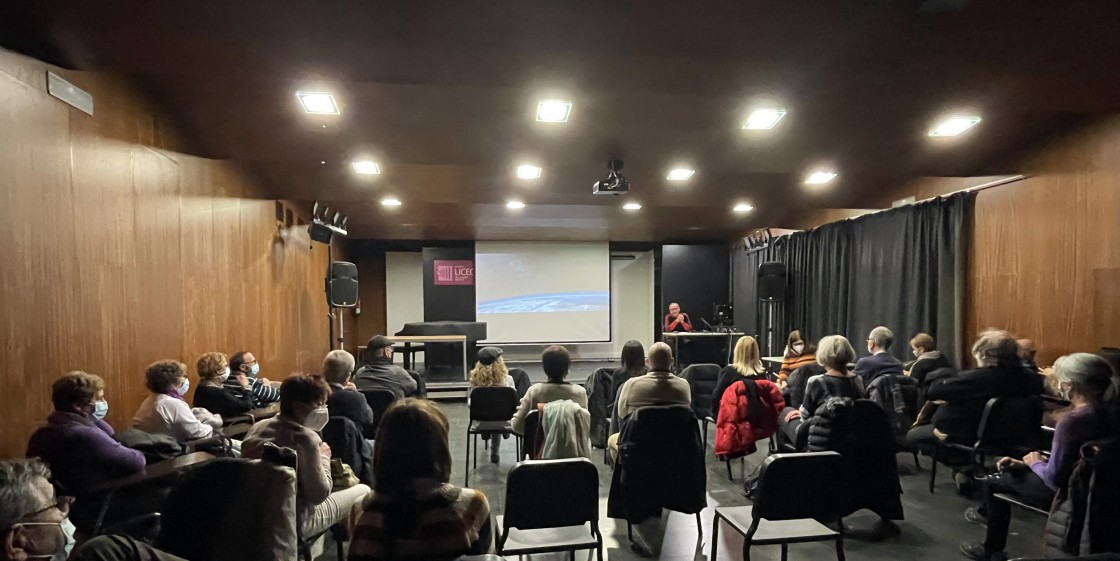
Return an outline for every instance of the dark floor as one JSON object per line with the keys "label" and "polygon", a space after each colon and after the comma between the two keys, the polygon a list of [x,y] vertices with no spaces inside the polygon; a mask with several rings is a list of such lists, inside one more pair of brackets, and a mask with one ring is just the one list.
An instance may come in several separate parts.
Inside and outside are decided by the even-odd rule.
{"label": "dark floor", "polygon": [[[922,458],[923,471],[901,477],[906,520],[900,522],[901,537],[878,544],[845,539],[845,551],[849,560],[901,560],[918,561],[963,560],[957,549],[959,541],[981,541],[985,530],[964,520],[963,511],[973,503],[957,494],[948,470],[940,467],[936,494],[927,492],[929,458]],[[718,506],[748,504],[741,492],[742,476],[737,461],[734,468],[735,482],[728,482],[725,465],[709,456],[708,472],[709,505],[702,514],[703,536],[699,538],[694,516],[666,511],[654,536],[662,560],[707,560],[711,550],[711,528],[713,509]],[[493,515],[502,513],[505,476],[513,462],[514,448],[512,439],[502,444],[499,464],[490,464],[486,450],[480,450],[477,469],[472,468],[470,486],[481,490],[488,496]],[[605,518],[607,493],[609,489],[611,472],[602,462],[602,453],[597,450],[593,458],[600,471],[600,526],[605,542],[605,556],[615,561],[639,559],[627,545],[625,522]],[[1016,510],[1008,543],[1010,557],[1041,556],[1044,518]],[[463,402],[442,402],[441,406],[451,420],[452,484],[463,485],[467,413]],[[790,545],[790,560],[835,559],[835,550],[830,542]],[[742,538],[724,525],[720,533],[718,558],[730,560],[742,560]],[[780,546],[764,546],[752,548],[752,560],[780,560]],[[868,512],[861,512],[844,520],[856,526],[868,526],[878,518]],[[760,444],[759,452],[746,459],[747,474],[765,458],[766,447]],[[905,470],[913,471],[912,457],[902,454],[898,460]],[[581,369],[573,368],[573,381],[587,378]],[[534,557],[561,560],[565,557],[539,555]],[[710,426],[708,442],[714,437]],[[585,559],[580,552],[576,559]]]}

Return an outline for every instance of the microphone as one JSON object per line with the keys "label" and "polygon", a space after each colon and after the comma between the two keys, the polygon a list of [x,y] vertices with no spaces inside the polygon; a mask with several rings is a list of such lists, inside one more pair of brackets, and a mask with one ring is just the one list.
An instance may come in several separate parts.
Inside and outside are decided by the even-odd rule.
{"label": "microphone", "polygon": [[711,325],[705,318],[701,317],[701,321],[708,331],[714,331],[714,329]]}

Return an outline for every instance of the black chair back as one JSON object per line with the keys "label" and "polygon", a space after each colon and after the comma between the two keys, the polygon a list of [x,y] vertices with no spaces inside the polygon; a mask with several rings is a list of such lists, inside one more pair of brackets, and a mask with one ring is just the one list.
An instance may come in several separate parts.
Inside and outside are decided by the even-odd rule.
{"label": "black chair back", "polygon": [[753,508],[753,517],[771,520],[788,520],[812,518],[828,518],[838,514],[839,505],[838,494],[844,492],[844,486],[837,481],[843,472],[842,456],[838,452],[827,451],[823,452],[773,454],[764,460],[760,469],[758,486]]}
{"label": "black chair back", "polygon": [[680,375],[690,384],[693,411],[699,419],[712,415],[712,396],[717,384],[721,368],[718,364],[705,363],[689,365]]}
{"label": "black chair back", "polygon": [[523,397],[531,386],[531,381],[526,371],[520,368],[509,369],[509,374],[514,381],[516,391],[519,399]]}
{"label": "black chair back", "polygon": [[978,430],[978,448],[999,453],[1010,453],[1015,451],[1032,449],[1038,442],[1043,409],[1041,396],[1028,396],[1026,397],[1010,397],[992,398],[986,404]]}
{"label": "black chair back", "polygon": [[541,444],[537,439],[540,431],[540,411],[536,409],[532,409],[527,415],[525,419],[522,449],[522,457],[518,459],[519,461],[526,457],[531,460],[536,458],[537,447]]}
{"label": "black chair back", "polygon": [[599,515],[598,473],[594,464],[586,458],[519,462],[509,471],[505,490],[504,526],[523,530],[579,526],[588,522],[597,523]]}
{"label": "black chair back", "polygon": [[373,412],[374,420],[370,434],[366,434],[365,437],[371,439],[376,438],[376,433],[379,426],[380,420],[388,408],[396,399],[395,393],[387,389],[365,389],[360,391],[366,399]]}
{"label": "black chair back", "polygon": [[516,389],[508,387],[490,387],[484,386],[474,388],[471,392],[470,398],[469,415],[471,421],[509,421],[519,405]]}

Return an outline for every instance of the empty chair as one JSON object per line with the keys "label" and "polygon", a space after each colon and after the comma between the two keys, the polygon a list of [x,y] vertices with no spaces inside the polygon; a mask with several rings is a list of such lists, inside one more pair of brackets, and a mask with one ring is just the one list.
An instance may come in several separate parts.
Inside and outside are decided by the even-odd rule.
{"label": "empty chair", "polygon": [[967,453],[969,457],[969,466],[983,466],[986,456],[1004,456],[1021,457],[1034,448],[1038,441],[1042,414],[1042,399],[1038,395],[1027,397],[998,397],[989,399],[985,406],[977,433],[977,439],[972,446],[950,442],[939,442],[934,446],[931,454],[933,459],[928,486],[929,492],[934,492],[937,467],[939,462],[944,463],[948,451],[955,451]]}
{"label": "empty chair", "polygon": [[519,462],[510,470],[506,485],[504,514],[496,517],[500,533],[497,542],[497,554],[502,555],[519,555],[550,552],[574,551],[581,549],[595,549],[598,561],[602,561],[602,538],[598,525],[598,472],[593,463],[584,457],[571,459]]}
{"label": "empty chair", "polygon": [[[835,452],[774,454],[766,458],[760,467],[758,484],[753,506],[716,507],[713,519],[711,560],[716,560],[719,542],[718,535],[721,520],[744,537],[743,560],[750,561],[750,549],[756,545],[781,544],[782,561],[787,559],[789,543],[835,540],[838,560],[844,561],[842,522],[838,512],[844,487],[836,484],[835,477],[843,468],[841,455]],[[835,531],[821,523],[821,519],[836,519],[840,531]]]}
{"label": "empty chair", "polygon": [[[472,456],[472,442],[474,454],[474,466],[477,467],[477,435],[487,434],[493,437],[508,434],[517,436],[510,421],[519,403],[515,389],[508,387],[476,387],[471,394],[471,402],[469,406],[469,421],[467,427],[467,446],[465,472],[465,485],[469,485],[469,478]],[[519,443],[515,457],[520,457]]]}
{"label": "empty chair", "polygon": [[373,412],[374,418],[371,431],[363,436],[368,439],[375,439],[380,420],[384,413],[388,408],[396,399],[396,395],[391,390],[385,389],[369,389],[365,390],[359,390],[365,397]]}
{"label": "empty chair", "polygon": [[696,417],[702,421],[703,429],[703,440],[705,447],[707,444],[707,436],[708,424],[715,424],[716,420],[713,416],[713,392],[718,380],[721,368],[716,364],[706,363],[704,364],[694,364],[685,368],[680,376],[688,382],[690,387],[692,400],[692,407]]}

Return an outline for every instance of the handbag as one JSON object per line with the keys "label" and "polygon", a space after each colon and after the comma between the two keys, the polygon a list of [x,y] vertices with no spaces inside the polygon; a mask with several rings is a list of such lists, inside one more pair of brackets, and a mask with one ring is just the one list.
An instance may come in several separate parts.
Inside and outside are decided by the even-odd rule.
{"label": "handbag", "polygon": [[347,489],[359,484],[360,482],[350,466],[342,462],[342,460],[337,458],[332,458],[331,461],[332,492]]}

